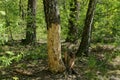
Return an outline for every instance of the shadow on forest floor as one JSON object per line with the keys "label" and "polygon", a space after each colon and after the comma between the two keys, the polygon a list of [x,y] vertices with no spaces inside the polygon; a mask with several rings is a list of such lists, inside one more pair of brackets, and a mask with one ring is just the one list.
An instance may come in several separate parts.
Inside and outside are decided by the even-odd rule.
{"label": "shadow on forest floor", "polygon": [[[76,64],[74,68],[79,74],[75,75],[69,75],[64,72],[64,73],[55,74],[48,71],[47,60],[47,51],[46,47],[47,47],[46,43],[37,43],[37,45],[36,46],[32,46],[28,45],[26,46],[20,45],[20,42],[17,42],[11,45],[6,45],[0,46],[0,56],[4,56],[6,55],[6,51],[9,51],[15,53],[14,56],[18,54],[22,54],[22,56],[18,62],[16,61],[10,61],[12,62],[11,65],[6,67],[6,68],[1,65],[1,61],[0,64],[0,80],[120,80],[120,50],[117,46],[117,48],[111,45],[96,45],[91,48],[91,54],[89,57],[85,57],[77,58],[76,60]],[[66,45],[67,44],[63,45],[66,46]]]}

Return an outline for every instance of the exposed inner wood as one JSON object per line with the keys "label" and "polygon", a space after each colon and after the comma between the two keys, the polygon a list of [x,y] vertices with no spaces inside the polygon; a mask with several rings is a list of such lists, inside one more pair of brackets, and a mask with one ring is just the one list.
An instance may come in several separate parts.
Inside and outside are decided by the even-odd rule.
{"label": "exposed inner wood", "polygon": [[61,56],[61,50],[60,35],[60,25],[58,24],[53,24],[52,22],[51,27],[49,27],[48,32],[48,38],[47,36],[48,40],[47,38],[48,42],[47,40],[48,44],[48,63],[50,71],[57,72],[63,72],[65,70],[65,66],[64,66]]}

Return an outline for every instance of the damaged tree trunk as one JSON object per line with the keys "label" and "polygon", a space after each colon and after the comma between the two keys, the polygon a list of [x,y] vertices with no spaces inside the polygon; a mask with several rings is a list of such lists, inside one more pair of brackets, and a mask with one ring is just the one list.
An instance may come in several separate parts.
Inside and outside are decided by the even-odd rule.
{"label": "damaged tree trunk", "polygon": [[57,5],[58,4],[57,0],[43,0],[44,8],[45,15],[45,19],[47,24],[47,30],[48,34],[47,37],[48,53],[48,63],[49,69],[50,71],[55,73],[59,72],[63,72],[65,69],[64,63],[63,63],[61,55],[61,49],[60,34],[61,29],[60,31],[61,27],[60,26],[60,18],[59,11]]}
{"label": "damaged tree trunk", "polygon": [[75,44],[68,43],[66,44],[65,45],[63,49],[64,49],[64,55],[63,60],[65,64],[66,70],[68,74],[79,74],[74,70],[75,60],[76,62],[76,57],[75,52],[76,54],[76,49]]}
{"label": "damaged tree trunk", "polygon": [[75,53],[71,51],[66,51],[64,54],[64,58],[63,59],[66,67],[66,71],[70,74],[78,74],[74,71],[73,67],[74,69],[75,59]]}
{"label": "damaged tree trunk", "polygon": [[71,52],[67,51],[64,55],[64,62],[63,62],[61,54],[61,49],[60,34],[61,29],[60,24],[60,18],[59,11],[57,5],[57,0],[43,0],[44,7],[45,19],[45,20],[47,24],[47,31],[48,33],[47,38],[48,54],[48,63],[49,69],[50,71],[55,73],[60,72],[66,71],[65,70],[74,72],[73,68],[75,60],[75,54],[74,54]]}

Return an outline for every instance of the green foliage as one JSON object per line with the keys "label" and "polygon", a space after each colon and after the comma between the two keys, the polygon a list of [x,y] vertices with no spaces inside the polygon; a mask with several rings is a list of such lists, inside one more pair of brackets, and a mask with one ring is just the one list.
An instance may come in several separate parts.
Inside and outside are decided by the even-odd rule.
{"label": "green foliage", "polygon": [[6,30],[6,28],[4,28],[3,24],[0,24],[0,45],[3,44],[8,41],[7,34],[5,34]]}
{"label": "green foliage", "polygon": [[[118,0],[108,0],[107,2],[104,0],[102,1],[98,1],[98,3],[96,9],[94,20],[94,25],[93,29],[92,40],[94,40],[94,42],[105,42],[104,40],[108,39],[107,40],[106,42],[117,42],[115,43],[119,45],[120,33],[120,20],[119,15],[120,11],[119,6],[120,8],[120,1]],[[8,34],[9,35],[10,35],[10,31],[9,33],[8,28],[4,27],[6,26],[6,19],[8,20],[10,24],[9,26],[12,32],[13,36],[13,38],[18,40],[24,38],[25,38],[26,19],[26,16],[25,16],[25,20],[22,20],[20,16],[19,15],[19,0],[1,0],[0,3],[0,19],[1,17],[0,24],[0,33],[6,37],[1,36],[0,43],[4,44],[3,43],[3,42],[9,40]],[[37,40],[43,39],[46,40],[47,32],[45,20],[44,13],[43,4],[42,0],[38,0],[37,7],[36,21],[37,31]],[[69,4],[70,0],[65,0],[67,1],[61,0],[59,2],[60,15],[61,23],[61,29],[62,39],[65,39],[67,35],[68,29],[68,22],[70,10],[70,6]],[[81,34],[83,29],[85,17],[86,15],[87,7],[89,0],[87,0],[81,1],[83,0],[78,0],[78,1],[80,4],[79,18],[78,22],[74,22],[77,23],[78,23],[79,35],[80,39],[81,38]],[[23,0],[25,1],[22,0],[22,3],[25,15],[27,14],[27,1]],[[112,40],[112,41],[109,40],[113,39]],[[6,30],[7,28],[7,32]]]}
{"label": "green foliage", "polygon": [[24,58],[29,60],[30,59],[36,60],[39,59],[45,59],[47,56],[46,52],[47,54],[46,46],[47,48],[46,44],[43,44],[40,46],[32,48],[27,52],[25,52]]}
{"label": "green foliage", "polygon": [[91,69],[95,68],[97,62],[95,56],[90,56],[88,60],[88,67]]}
{"label": "green foliage", "polygon": [[19,80],[19,78],[15,76],[16,77],[12,77],[13,80]]}
{"label": "green foliage", "polygon": [[[88,78],[86,79],[94,80],[98,80],[98,76],[100,75],[104,76],[108,74],[106,73],[110,70],[109,69],[113,68],[110,64],[110,62],[118,56],[120,56],[120,52],[117,51],[113,52],[115,51],[111,52],[107,52],[103,53],[99,54],[101,53],[97,53],[96,54],[96,56],[91,54],[87,59],[86,62],[87,60],[87,70],[85,72],[85,76]],[[98,57],[97,54],[99,55]],[[103,57],[100,57],[101,56]]]}
{"label": "green foliage", "polygon": [[120,1],[116,0],[112,1],[114,0],[108,0],[107,2],[105,0],[101,1],[100,1],[97,6],[96,8],[94,25],[93,35],[92,35],[94,40],[96,40],[100,42],[104,42],[104,41],[107,37],[108,40],[106,42],[109,42],[110,40],[110,38],[114,40],[110,42],[115,42],[113,41],[117,42],[115,41],[118,40],[118,38],[116,38],[120,35],[119,30],[120,32],[120,25],[118,25],[120,22],[119,18],[118,20],[119,15],[119,11],[120,11],[119,7],[120,5],[119,6]]}
{"label": "green foliage", "polygon": [[22,59],[23,55],[21,54],[16,55],[12,52],[10,51],[6,51],[5,55],[0,56],[0,66],[4,66],[5,67],[9,66],[14,62],[12,61],[17,62],[18,62]]}

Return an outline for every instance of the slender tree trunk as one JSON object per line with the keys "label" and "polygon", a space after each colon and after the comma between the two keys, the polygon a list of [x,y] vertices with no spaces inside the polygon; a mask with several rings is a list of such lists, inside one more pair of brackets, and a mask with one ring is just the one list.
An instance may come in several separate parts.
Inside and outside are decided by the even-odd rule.
{"label": "slender tree trunk", "polygon": [[63,8],[66,9],[66,0],[62,0]]}
{"label": "slender tree trunk", "polygon": [[27,18],[27,22],[26,35],[26,42],[25,40],[26,44],[28,44],[35,43],[36,39],[36,0],[28,0],[28,7]]}
{"label": "slender tree trunk", "polygon": [[7,17],[7,15],[5,16],[6,22],[6,27],[8,27],[9,34],[8,32],[9,36],[8,34],[8,39],[9,41],[13,41],[13,36],[10,24],[10,22]]}
{"label": "slender tree trunk", "polygon": [[57,5],[58,4],[57,0],[43,0],[44,8],[45,15],[45,19],[47,24],[47,29],[48,33],[47,37],[48,51],[48,62],[49,70],[52,72],[63,72],[65,69],[65,67],[62,60],[61,55],[61,49],[60,34],[60,30],[61,32],[60,27],[61,29],[60,24],[60,18],[59,11]]}
{"label": "slender tree trunk", "polygon": [[25,17],[25,14],[23,6],[23,4],[22,0],[19,0],[19,15],[24,21]]}
{"label": "slender tree trunk", "polygon": [[88,55],[90,51],[89,50],[90,43],[91,33],[92,26],[94,14],[95,9],[97,1],[98,0],[90,0],[89,3],[87,12],[85,21],[85,25],[83,29],[82,37],[81,42],[79,48],[77,52],[77,55],[82,55],[84,53],[86,55]]}
{"label": "slender tree trunk", "polygon": [[78,17],[79,5],[77,0],[71,0],[70,3],[70,14],[69,15],[70,17],[68,21],[69,21],[69,23],[68,27],[69,25],[68,29],[69,29],[67,38],[66,39],[67,42],[71,42],[75,43],[78,39],[78,29],[77,25],[78,21]]}
{"label": "slender tree trunk", "polygon": [[[8,17],[9,12],[8,11],[6,7],[6,5],[5,3],[5,8],[4,6],[5,12],[7,15],[5,15],[5,18],[6,26],[8,29],[8,33],[9,31],[8,35],[8,39],[9,41],[13,41],[13,37],[11,28],[10,23],[10,21]],[[4,2],[6,3],[6,1]]]}

